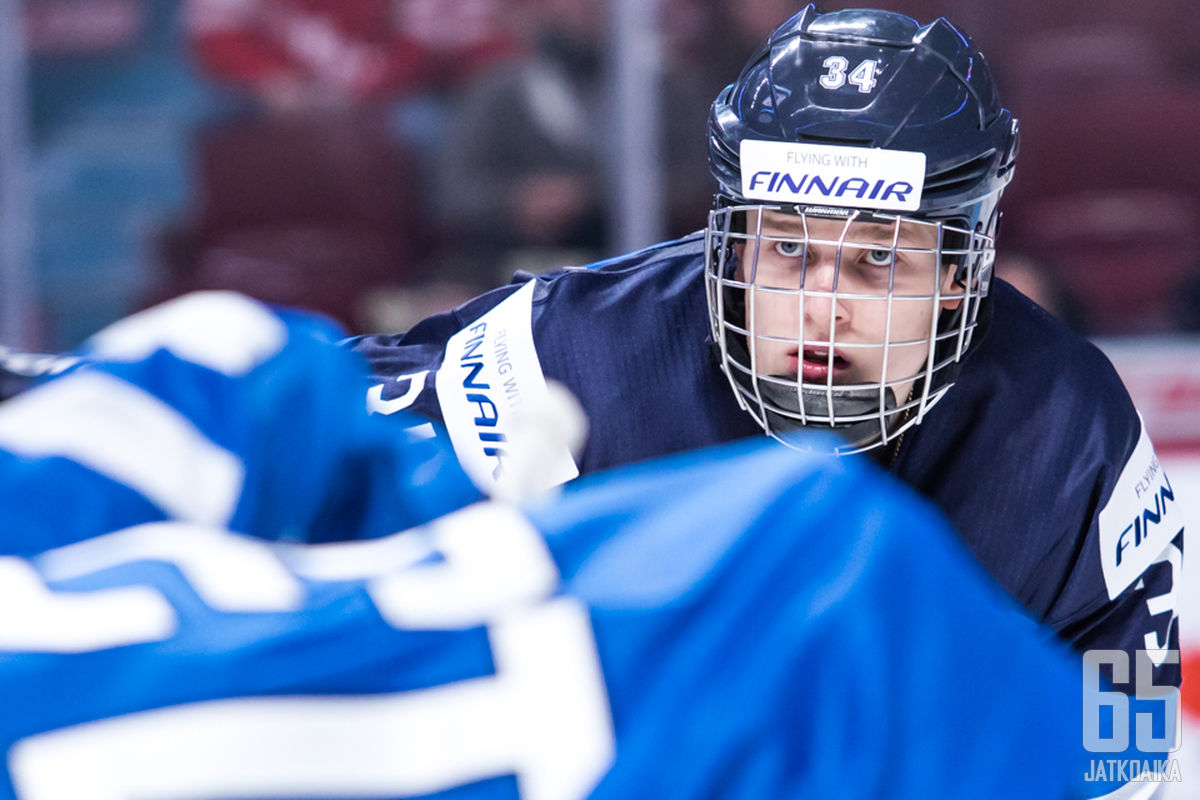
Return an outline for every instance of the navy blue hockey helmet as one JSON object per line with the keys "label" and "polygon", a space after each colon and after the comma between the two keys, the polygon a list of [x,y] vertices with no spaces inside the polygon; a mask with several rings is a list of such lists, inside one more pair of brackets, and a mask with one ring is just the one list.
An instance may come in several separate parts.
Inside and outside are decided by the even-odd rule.
{"label": "navy blue hockey helmet", "polygon": [[[879,446],[919,421],[951,384],[972,337],[991,276],[999,197],[1011,178],[1018,144],[1018,122],[1001,104],[985,60],[971,41],[944,18],[924,26],[900,13],[861,8],[822,14],[811,4],[780,26],[712,105],[708,125],[710,169],[719,185],[709,222],[707,280],[712,335],[737,398],[769,434],[780,436],[798,427],[819,426],[843,431],[855,451]],[[806,302],[841,309],[886,302],[886,334],[869,342],[831,322],[827,329],[804,323]],[[922,291],[901,293],[896,266],[923,259],[953,280],[943,286],[935,276]],[[795,331],[786,336],[753,317],[753,307],[777,306],[789,294],[797,304]],[[766,284],[759,258],[777,259],[780,251],[801,258],[796,285]],[[878,292],[854,284],[854,268],[862,253],[893,272]],[[934,320],[926,337],[896,340],[905,314],[921,305]],[[832,284],[818,286],[813,277],[822,245],[835,254]],[[762,354],[791,340],[792,374]],[[860,236],[862,222],[892,229],[893,236]],[[837,233],[810,219],[844,220]],[[779,215],[790,215],[800,221],[781,225]]]}
{"label": "navy blue hockey helmet", "polygon": [[820,14],[812,3],[777,29],[742,71],[736,82],[726,87],[712,105],[709,122],[709,166],[724,196],[744,201],[739,147],[745,139],[781,142],[805,142],[925,153],[925,182],[918,214],[923,217],[963,219],[973,228],[991,230],[998,196],[1010,179],[1017,149],[1017,120],[1001,105],[986,62],[971,41],[944,18],[923,27],[905,15],[887,11],[851,10]]}

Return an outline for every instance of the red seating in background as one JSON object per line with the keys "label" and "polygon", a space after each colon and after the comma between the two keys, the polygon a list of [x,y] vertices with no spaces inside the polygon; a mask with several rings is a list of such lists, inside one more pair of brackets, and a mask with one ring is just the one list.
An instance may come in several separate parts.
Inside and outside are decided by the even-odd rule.
{"label": "red seating in background", "polygon": [[[1200,18],[1193,0],[1155,0],[1139,3],[1128,0],[1006,0],[1002,3],[985,0],[967,0],[946,13],[972,35],[983,51],[994,64],[1019,67],[1019,53],[1030,39],[1050,37],[1066,29],[1104,25],[1147,37],[1154,45],[1160,56],[1180,70],[1195,72],[1200,66],[1196,50],[1200,47]],[[1138,64],[1126,60],[1123,65],[1130,70],[1139,70]],[[1067,50],[1069,43],[1065,40],[1061,48]]]}
{"label": "red seating in background", "polygon": [[1081,323],[1089,334],[1102,335],[1166,332],[1176,325],[1180,290],[1200,267],[1200,203],[1193,196],[1165,190],[1091,190],[1072,195],[1059,195],[1031,204],[1021,230],[1021,245],[1048,267],[1078,305]]}
{"label": "red seating in background", "polygon": [[1196,156],[1196,133],[1200,128],[1200,85],[1161,82],[1148,85],[1130,84],[1099,84],[1061,99],[1059,103],[1019,113],[1023,137],[1011,196],[1037,198],[1092,189],[1123,189],[1168,188],[1188,194],[1200,193],[1200,160]]}
{"label": "red seating in background", "polygon": [[1010,44],[1006,50],[1009,57],[1001,64],[992,65],[1000,74],[1003,100],[1023,119],[1032,119],[1083,92],[1088,92],[1098,87],[1144,87],[1174,81],[1173,65],[1152,36],[1144,30],[1111,24],[1092,23],[1039,31]]}
{"label": "red seating in background", "polygon": [[1172,311],[1178,285],[1200,269],[1200,160],[1196,156],[1195,136],[1200,127],[1200,87],[1186,84],[1129,81],[1118,85],[1102,84],[1062,97],[1058,103],[1038,106],[1022,118],[1022,146],[1011,191],[1006,198],[1008,217],[1003,244],[1030,252],[1057,269],[1066,288],[1079,300],[1091,333],[1124,333],[1169,330],[1175,321]]}
{"label": "red seating in background", "polygon": [[198,210],[191,224],[168,243],[168,278],[151,300],[199,289],[233,289],[272,303],[318,309],[355,329],[363,296],[375,287],[413,282],[425,247],[419,213],[415,172],[395,143],[386,137],[382,122],[368,113],[312,117],[261,117],[225,124],[202,132],[196,144]]}

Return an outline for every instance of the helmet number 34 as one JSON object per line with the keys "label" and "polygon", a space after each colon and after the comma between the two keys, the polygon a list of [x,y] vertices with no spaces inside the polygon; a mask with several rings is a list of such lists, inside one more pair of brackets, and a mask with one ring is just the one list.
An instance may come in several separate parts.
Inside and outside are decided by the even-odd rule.
{"label": "helmet number 34", "polygon": [[876,76],[879,66],[879,61],[875,59],[866,59],[861,62],[851,71],[847,72],[850,62],[843,56],[830,56],[823,61],[822,66],[828,71],[819,78],[820,85],[827,89],[834,90],[840,89],[848,83],[856,87],[860,93],[870,93],[875,87],[877,83]]}

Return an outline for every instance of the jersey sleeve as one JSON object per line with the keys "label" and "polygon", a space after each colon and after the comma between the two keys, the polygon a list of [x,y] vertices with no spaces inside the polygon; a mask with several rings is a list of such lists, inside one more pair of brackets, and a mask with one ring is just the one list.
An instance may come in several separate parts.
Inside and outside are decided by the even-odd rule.
{"label": "jersey sleeve", "polygon": [[[482,491],[493,495],[515,470],[514,463],[536,448],[547,447],[538,457],[539,465],[531,490],[554,488],[580,474],[569,445],[543,441],[539,416],[553,403],[537,345],[539,299],[544,297],[545,285],[528,275],[523,280],[484,295],[453,311],[424,321],[403,335],[362,337],[347,344],[369,359],[372,374],[367,403],[373,413],[386,416],[405,411],[443,426],[462,467]],[[423,423],[412,430],[417,436],[431,427]]]}
{"label": "jersey sleeve", "polygon": [[494,290],[469,301],[458,308],[428,317],[406,332],[357,336],[344,340],[341,345],[358,353],[367,360],[369,375],[368,407],[373,413],[385,415],[406,411],[433,422],[442,422],[442,413],[432,378],[443,364],[447,343],[465,326],[501,302],[519,287],[512,285]]}
{"label": "jersey sleeve", "polygon": [[[1175,728],[1179,684],[1177,596],[1183,544],[1181,502],[1163,469],[1124,383],[1104,354],[1000,280],[993,289],[991,325],[966,363],[955,386],[901,451],[897,467],[908,483],[936,500],[992,576],[1025,606],[1032,618],[1052,628],[1075,649],[1077,668],[1097,690],[1083,706],[1096,760],[1155,765],[1171,759],[1163,727]],[[1086,796],[1102,796],[1113,787],[1107,776],[1088,787]],[[1141,737],[1144,748],[1138,748],[1139,727],[1152,722]]]}
{"label": "jersey sleeve", "polygon": [[[1049,621],[1081,656],[1084,676],[1095,680],[1095,695],[1085,695],[1085,731],[1098,757],[1131,765],[1124,779],[1135,779],[1132,764],[1153,772],[1169,767],[1168,755],[1178,747],[1181,671],[1179,652],[1179,618],[1184,536],[1184,522],[1175,491],[1140,419],[1136,442],[1123,463],[1116,465],[1099,509],[1093,518],[1073,572],[1059,604],[1058,618]],[[1121,778],[1093,786],[1095,797],[1121,784]],[[1088,712],[1101,709],[1106,713],[1093,718],[1090,731]],[[1117,701],[1108,691],[1125,696]]]}
{"label": "jersey sleeve", "polygon": [[[1178,610],[1175,591],[1182,565],[1184,526],[1178,498],[1143,425],[1140,429],[1136,445],[1123,464],[1098,513],[1092,519],[1077,568],[1079,584],[1085,582],[1103,591],[1095,593],[1088,609],[1073,612],[1070,617],[1051,621],[1082,649],[1100,646],[1145,650],[1157,665],[1165,665],[1164,655],[1178,635]],[[1169,682],[1178,686],[1178,665],[1167,671],[1175,677]]]}

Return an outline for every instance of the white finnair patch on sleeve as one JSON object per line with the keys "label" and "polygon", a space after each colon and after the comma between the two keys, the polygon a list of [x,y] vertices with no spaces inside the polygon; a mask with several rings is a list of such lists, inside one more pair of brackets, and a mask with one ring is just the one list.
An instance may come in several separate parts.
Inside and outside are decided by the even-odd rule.
{"label": "white finnair patch on sleeve", "polygon": [[1139,440],[1123,469],[1108,501],[1099,516],[1099,540],[1104,578],[1110,600],[1115,598],[1136,580],[1149,565],[1154,563],[1184,525],[1171,485],[1156,455],[1143,423]]}
{"label": "white finnair patch on sleeve", "polygon": [[[548,391],[532,336],[532,304],[535,281],[531,281],[453,337],[447,343],[443,364],[435,376],[437,394],[446,427],[462,467],[483,491],[494,494],[512,453],[523,446],[522,436],[529,436],[528,428],[513,424],[523,407],[543,407]],[[544,462],[544,488],[549,489],[574,478],[580,473],[565,443],[560,451]]]}

